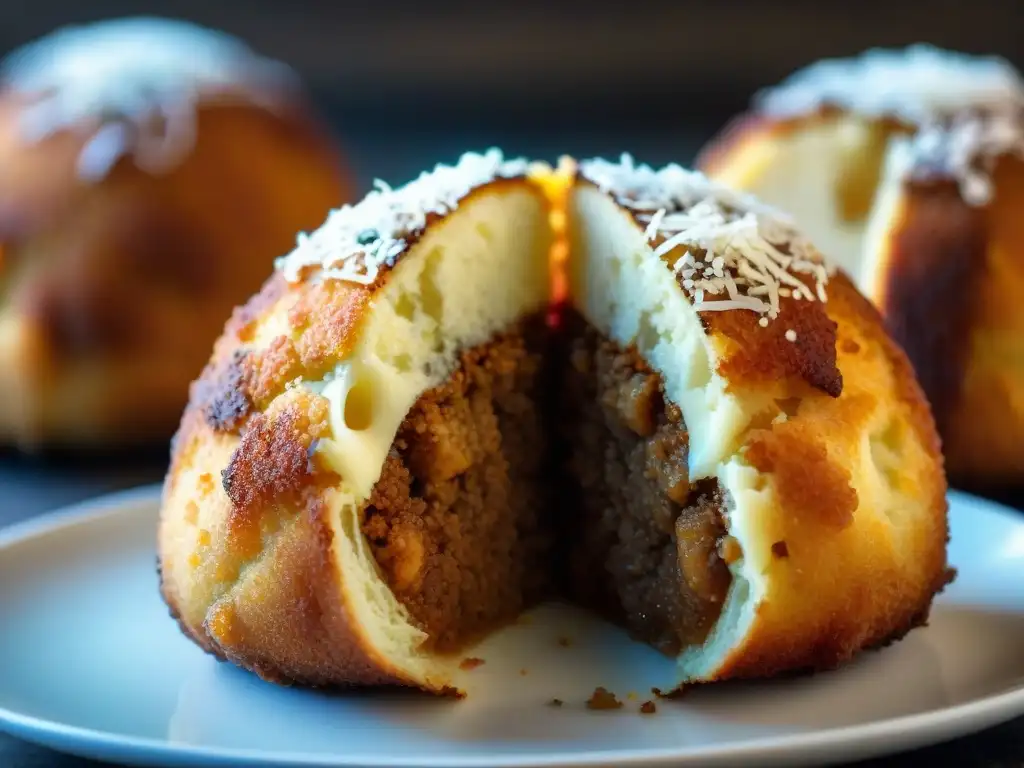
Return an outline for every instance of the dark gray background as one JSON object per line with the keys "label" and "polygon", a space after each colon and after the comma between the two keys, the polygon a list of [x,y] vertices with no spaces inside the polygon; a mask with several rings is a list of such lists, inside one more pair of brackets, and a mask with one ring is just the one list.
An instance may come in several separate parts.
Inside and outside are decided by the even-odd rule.
{"label": "dark gray background", "polygon": [[[183,0],[179,2],[121,2],[113,0],[9,0],[0,4],[0,54],[60,24],[142,13],[186,18],[236,33],[265,54],[287,61],[304,76],[319,110],[335,131],[364,190],[375,175],[399,183],[438,161],[455,159],[462,151],[497,145],[512,153],[554,159],[561,153],[614,155],[626,149],[647,162],[690,161],[699,146],[745,103],[751,92],[817,57],[849,54],[867,47],[926,41],[967,51],[998,54],[1024,64],[1024,4],[1016,0],[913,2],[906,0],[840,2],[721,0],[717,2],[569,1],[476,2],[391,0],[358,3],[321,0]],[[116,455],[26,457],[0,452],[0,526],[106,491],[159,480],[167,457],[165,445],[147,451]],[[871,765],[1024,766],[1024,720],[973,738]],[[62,757],[0,735],[0,766],[75,768],[98,764]]]}

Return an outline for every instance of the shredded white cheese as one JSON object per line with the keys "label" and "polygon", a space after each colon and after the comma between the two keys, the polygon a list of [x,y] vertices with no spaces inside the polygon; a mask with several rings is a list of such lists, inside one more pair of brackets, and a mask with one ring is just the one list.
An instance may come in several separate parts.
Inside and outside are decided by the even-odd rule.
{"label": "shredded white cheese", "polygon": [[300,235],[295,251],[277,261],[276,266],[290,282],[300,282],[309,268],[322,271],[322,277],[369,285],[374,283],[383,267],[392,267],[412,239],[424,229],[430,216],[444,216],[455,210],[460,202],[475,189],[501,178],[514,178],[528,174],[530,164],[523,158],[506,160],[498,149],[492,149],[483,154],[465,153],[454,166],[438,165],[433,172],[425,172],[414,181],[394,189],[378,179],[373,190],[357,205],[346,205],[330,213],[319,229],[308,235]]}
{"label": "shredded white cheese", "polygon": [[963,200],[972,205],[980,206],[990,202],[993,192],[992,173],[998,157],[1014,154],[1024,160],[1024,104],[1013,111],[1004,109],[981,114],[967,112],[958,114],[944,120],[922,124],[907,146],[906,179],[926,179],[937,175],[957,179]]}
{"label": "shredded white cheese", "polygon": [[698,311],[748,310],[763,315],[758,322],[763,326],[780,314],[780,297],[825,302],[829,271],[817,251],[795,228],[787,216],[747,195],[740,194],[697,173],[672,164],[657,170],[636,162],[627,154],[617,164],[599,159],[581,162],[580,174],[629,210],[645,228],[646,240],[654,242],[654,255],[663,259],[681,250],[672,265],[680,285]]}
{"label": "shredded white cheese", "polygon": [[19,115],[22,139],[34,143],[63,130],[85,130],[92,133],[78,160],[78,174],[86,181],[102,180],[121,157],[130,155],[140,169],[153,175],[169,171],[191,151],[195,141],[197,105],[213,99],[250,103],[271,109],[281,95],[294,89],[298,81],[285,65],[261,58],[236,39],[225,34],[180,21],[140,17],[62,28],[9,54],[0,66],[2,86],[29,97],[30,105]]}
{"label": "shredded white cheese", "polygon": [[784,119],[813,113],[824,107],[835,107],[872,118],[894,118],[916,131],[907,150],[906,178],[919,178],[938,175],[958,180],[964,200],[973,205],[983,205],[992,198],[991,170],[997,158],[1011,153],[1024,158],[1024,79],[1006,60],[996,57],[982,57],[947,51],[926,45],[915,45],[903,50],[872,49],[855,58],[822,60],[797,72],[777,86],[758,93],[754,103],[763,114]]}

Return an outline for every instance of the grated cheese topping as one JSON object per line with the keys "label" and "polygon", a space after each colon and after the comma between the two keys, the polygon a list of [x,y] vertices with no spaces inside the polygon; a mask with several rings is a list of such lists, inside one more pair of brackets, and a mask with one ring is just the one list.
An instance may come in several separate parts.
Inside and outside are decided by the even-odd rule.
{"label": "grated cheese topping", "polygon": [[425,172],[412,182],[394,189],[380,180],[375,181],[374,188],[361,202],[332,211],[320,228],[310,234],[300,234],[296,248],[288,255],[277,260],[276,267],[291,282],[300,282],[310,268],[321,271],[321,277],[368,285],[373,284],[383,268],[393,266],[412,240],[424,230],[430,216],[443,217],[455,210],[463,199],[476,189],[498,179],[522,177],[530,171],[530,164],[523,158],[506,160],[499,149],[490,149],[485,154],[465,153],[454,166],[438,164],[432,172]]}
{"label": "grated cheese topping", "polygon": [[78,159],[78,175],[86,181],[102,180],[122,156],[132,156],[138,168],[153,175],[170,171],[191,151],[195,140],[197,106],[214,98],[272,108],[280,94],[293,90],[298,81],[286,65],[259,57],[238,40],[225,34],[184,22],[158,18],[137,17],[62,28],[9,54],[0,65],[0,81],[4,87],[29,97],[30,102],[20,115],[20,132],[25,142],[38,142],[62,130],[86,130],[92,134]]}
{"label": "grated cheese topping", "polygon": [[794,73],[778,85],[760,92],[755,98],[759,108],[769,114],[781,116],[798,116],[828,105],[842,107],[858,113],[877,117],[896,116],[914,124],[927,121],[936,113],[956,112],[968,107],[995,107],[1020,99],[1024,84],[1018,72],[1006,61],[997,57],[983,57],[942,50],[930,45],[914,45],[902,50],[872,49],[852,58],[821,60]]}
{"label": "grated cheese topping", "polygon": [[980,206],[987,204],[994,194],[992,175],[998,157],[1013,155],[1024,160],[1024,101],[1014,109],[1004,109],[981,113],[962,113],[921,125],[917,132],[905,146],[905,178],[912,180],[926,180],[936,176],[957,179],[963,200],[971,205]]}
{"label": "grated cheese topping", "polygon": [[637,164],[625,153],[617,164],[597,158],[580,164],[581,175],[633,213],[636,220],[645,227],[645,239],[653,243],[654,255],[664,260],[682,248],[682,253],[669,264],[677,275],[677,281],[697,311],[747,310],[759,314],[762,327],[780,315],[780,298],[826,302],[829,271],[816,249],[797,231],[789,217],[750,196],[738,192],[673,163],[657,170],[643,164]]}
{"label": "grated cheese topping", "polygon": [[939,175],[958,180],[964,200],[973,205],[983,205],[992,198],[991,171],[998,156],[1015,155],[1024,158],[1024,79],[1010,63],[998,57],[983,57],[942,50],[928,45],[915,45],[902,50],[872,49],[852,59],[825,59],[798,71],[777,86],[758,93],[754,105],[765,114],[781,118],[798,117],[830,105],[872,118],[895,118],[916,130],[907,152],[907,178],[916,179]]}

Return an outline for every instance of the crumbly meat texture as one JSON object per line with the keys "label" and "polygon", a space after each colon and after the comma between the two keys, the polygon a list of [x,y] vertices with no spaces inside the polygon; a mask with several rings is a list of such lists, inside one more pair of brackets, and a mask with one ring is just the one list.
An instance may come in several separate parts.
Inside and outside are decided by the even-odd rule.
{"label": "crumbly meat texture", "polygon": [[691,484],[687,471],[689,437],[677,406],[665,400],[661,377],[646,365],[635,349],[625,349],[603,336],[574,314],[565,323],[566,364],[561,425],[569,483],[563,490],[573,512],[569,585],[574,598],[622,624],[636,637],[673,656],[686,645],[702,642],[718,617],[731,577],[719,550],[725,540],[725,502],[714,479]]}
{"label": "crumbly meat texture", "polygon": [[462,354],[460,366],[445,384],[421,396],[401,427],[374,491],[363,511],[363,528],[390,588],[409,611],[415,623],[428,632],[433,649],[449,653],[514,617],[547,594],[552,535],[543,513],[550,503],[544,399],[547,393],[543,349],[546,342],[542,318],[525,322],[515,329]]}

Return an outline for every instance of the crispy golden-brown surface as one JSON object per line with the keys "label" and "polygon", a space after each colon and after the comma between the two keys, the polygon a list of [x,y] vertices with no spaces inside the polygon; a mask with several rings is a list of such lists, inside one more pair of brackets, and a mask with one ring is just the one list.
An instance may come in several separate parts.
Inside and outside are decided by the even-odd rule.
{"label": "crispy golden-brown surface", "polygon": [[319,684],[345,682],[368,685],[400,682],[351,620],[346,587],[338,570],[334,542],[335,525],[327,518],[330,475],[316,470],[308,461],[308,447],[321,427],[323,398],[300,395],[269,415],[257,415],[244,440],[214,432],[196,408],[189,411],[177,440],[174,469],[167,483],[160,536],[162,543],[162,593],[185,632],[207,650],[274,681]]}
{"label": "crispy golden-brown surface", "polygon": [[[286,383],[300,376],[306,379],[319,379],[351,351],[375,294],[386,284],[391,269],[384,268],[373,283],[368,285],[341,280],[315,280],[308,284],[290,285],[280,272],[276,272],[266,281],[261,290],[234,311],[203,373],[192,386],[190,408],[199,408],[210,425],[217,431],[234,432],[254,413],[263,409],[283,390]],[[521,180],[499,179],[467,196],[465,202],[480,194],[499,192],[512,186],[525,186]],[[269,326],[281,329],[279,333],[266,333],[266,344],[255,343],[257,332]],[[441,217],[433,214],[426,218],[426,228],[439,221]],[[413,248],[418,238],[409,237],[406,249]]]}
{"label": "crispy golden-brown surface", "polygon": [[187,385],[199,370],[230,309],[256,291],[276,258],[293,247],[296,232],[313,228],[350,193],[331,143],[299,105],[282,106],[276,114],[252,106],[222,105],[199,107],[196,144],[179,166],[163,176],[149,176],[123,158],[103,180],[88,182],[78,179],[75,165],[90,131],[61,131],[35,144],[27,144],[18,132],[22,96],[0,94],[0,243],[5,257],[0,265],[0,395],[5,403],[17,402],[20,408],[0,408],[0,440],[28,445],[131,443],[169,436],[184,404]]}
{"label": "crispy golden-brown surface", "polygon": [[[277,277],[232,320],[203,376],[192,388],[192,400],[174,442],[172,466],[166,482],[160,535],[162,588],[165,599],[185,631],[207,650],[278,682],[376,684],[399,682],[384,659],[376,658],[360,627],[352,622],[334,544],[336,525],[328,519],[331,473],[312,459],[311,445],[326,429],[326,399],[298,389],[274,402],[270,412],[256,412],[250,398],[250,386],[273,388],[276,378],[269,365],[247,380],[245,372],[257,367],[242,361],[260,360],[262,353],[238,354],[249,312],[264,303],[263,318],[286,313],[286,300],[295,296],[281,290]],[[321,296],[323,313],[310,334],[330,331],[344,341],[368,291],[337,282],[338,290]],[[216,403],[237,402],[229,421]]]}
{"label": "crispy golden-brown surface", "polygon": [[932,598],[950,579],[946,561],[946,485],[938,437],[928,407],[902,351],[887,337],[877,313],[843,276],[830,280],[829,314],[838,324],[839,366],[843,373],[844,389],[838,400],[819,396],[802,399],[787,419],[750,434],[743,452],[747,462],[764,474],[765,484],[774,491],[775,507],[769,515],[751,510],[748,535],[770,551],[765,576],[766,592],[748,636],[727,657],[715,677],[763,677],[792,669],[826,669],[848,660],[860,650],[891,642],[926,621]]}
{"label": "crispy golden-brown surface", "polygon": [[[842,374],[836,363],[836,325],[821,304],[783,298],[780,302],[781,311],[785,313],[785,320],[761,327],[751,313],[728,312],[706,313],[703,320],[710,333],[727,337],[734,347],[718,366],[718,373],[731,381],[742,381],[746,386],[765,385],[786,377],[799,379],[825,393],[838,397],[843,387]],[[785,335],[790,332],[796,333],[796,341],[789,341]]]}
{"label": "crispy golden-brown surface", "polygon": [[[200,378],[192,385],[190,401],[172,447],[172,462],[165,484],[159,537],[162,594],[185,632],[208,651],[275,681],[322,685],[417,684],[435,692],[454,693],[443,680],[411,680],[382,655],[354,614],[352,591],[365,588],[346,579],[339,567],[337,503],[340,481],[314,447],[330,431],[327,399],[304,388],[284,386],[299,376],[314,381],[330,370],[358,343],[374,299],[393,273],[387,268],[369,285],[330,279],[290,284],[277,272],[249,302],[235,311]],[[494,181],[465,198],[499,194],[512,186],[541,196],[541,192],[522,179]],[[427,226],[441,219],[432,215]],[[406,250],[417,240],[410,236]]]}
{"label": "crispy golden-brown surface", "polygon": [[909,185],[880,257],[883,265],[876,287],[877,299],[895,338],[904,346],[933,405],[943,438],[950,477],[967,485],[986,486],[1020,482],[1024,472],[1024,345],[1020,342],[1024,321],[1020,300],[1024,286],[1024,229],[1019,212],[1024,204],[1024,160],[1004,156],[994,172],[996,195],[990,205],[979,208],[964,203],[951,182]]}

